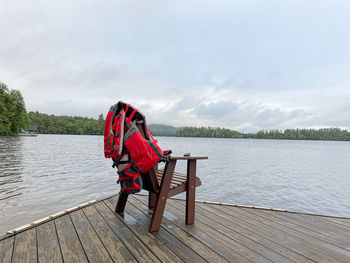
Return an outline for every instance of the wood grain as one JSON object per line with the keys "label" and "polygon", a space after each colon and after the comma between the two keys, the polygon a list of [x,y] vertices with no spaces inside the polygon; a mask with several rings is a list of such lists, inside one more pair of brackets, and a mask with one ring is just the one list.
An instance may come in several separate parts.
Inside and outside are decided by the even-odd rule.
{"label": "wood grain", "polygon": [[38,261],[41,262],[63,262],[62,255],[60,249],[60,247],[53,220],[38,226],[37,229],[37,235],[38,257]]}

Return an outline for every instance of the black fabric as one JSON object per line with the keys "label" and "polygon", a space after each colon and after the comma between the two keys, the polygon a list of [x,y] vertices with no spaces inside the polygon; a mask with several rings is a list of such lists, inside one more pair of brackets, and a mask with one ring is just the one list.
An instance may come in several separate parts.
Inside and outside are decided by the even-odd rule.
{"label": "black fabric", "polygon": [[[142,189],[143,181],[142,183],[142,178],[139,172],[135,170],[132,166],[129,167],[120,172],[118,171],[119,178],[118,183],[122,184],[121,185],[121,189],[119,194],[132,194],[140,192]],[[139,189],[131,189],[129,188],[134,188],[138,186],[136,185],[140,185]],[[126,174],[126,170],[127,172],[129,174]],[[137,177],[136,178],[136,179],[133,178]],[[129,175],[132,174],[134,175]]]}

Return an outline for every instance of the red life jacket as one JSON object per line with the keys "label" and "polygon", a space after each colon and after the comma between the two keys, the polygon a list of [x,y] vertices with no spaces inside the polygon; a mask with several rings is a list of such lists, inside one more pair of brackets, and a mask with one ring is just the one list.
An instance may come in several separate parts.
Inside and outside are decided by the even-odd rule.
{"label": "red life jacket", "polygon": [[167,152],[165,153],[161,150],[156,141],[153,137],[150,131],[146,129],[150,139],[146,140],[141,134],[134,121],[130,126],[130,128],[125,134],[124,141],[124,145],[127,149],[130,154],[132,164],[137,170],[143,173],[147,172],[159,162],[167,160],[171,153]]}
{"label": "red life jacket", "polygon": [[[167,161],[170,157],[171,151],[167,151],[163,152],[160,148],[149,130],[144,131],[145,136],[142,136],[135,122],[144,118],[143,114],[129,104],[119,102],[111,107],[106,117],[104,135],[104,153],[106,158],[112,158],[114,167],[121,163],[120,158],[128,152],[131,165],[127,165],[128,169],[124,172],[122,171],[118,171],[122,188],[122,193],[134,193],[140,191],[142,187],[142,180],[140,184],[140,173],[146,173],[160,161]],[[137,171],[131,173],[132,169]]]}

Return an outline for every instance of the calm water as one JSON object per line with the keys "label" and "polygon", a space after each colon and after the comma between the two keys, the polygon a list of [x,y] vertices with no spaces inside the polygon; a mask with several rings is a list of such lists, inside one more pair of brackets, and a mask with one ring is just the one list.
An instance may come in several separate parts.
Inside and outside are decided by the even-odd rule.
{"label": "calm water", "polygon": [[[176,156],[190,151],[192,155],[209,155],[209,160],[199,161],[197,170],[203,185],[197,189],[197,199],[280,208],[289,210],[350,217],[350,142],[297,141],[182,138],[158,137],[159,143],[163,149],[172,149]],[[90,200],[102,198],[119,192],[119,186],[115,183],[117,179],[116,170],[111,168],[111,161],[103,157],[103,136],[44,135],[34,137],[0,137],[0,235],[11,229]],[[178,171],[185,171],[185,162],[179,162]]]}

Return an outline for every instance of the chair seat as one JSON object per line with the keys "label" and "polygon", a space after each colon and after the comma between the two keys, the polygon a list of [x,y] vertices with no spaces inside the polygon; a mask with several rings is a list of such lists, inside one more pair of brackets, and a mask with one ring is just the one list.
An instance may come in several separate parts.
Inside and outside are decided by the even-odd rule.
{"label": "chair seat", "polygon": [[[168,195],[169,197],[186,191],[186,187],[187,177],[185,174],[177,173],[179,172],[174,172],[169,190],[169,194]],[[155,171],[158,182],[160,185],[162,178],[163,174],[163,170],[157,170]],[[201,182],[199,178],[197,177],[195,177],[195,187],[197,187],[201,185]]]}

